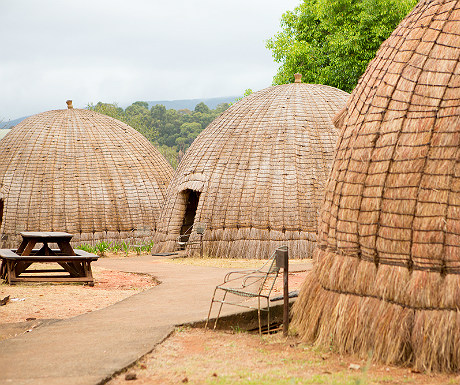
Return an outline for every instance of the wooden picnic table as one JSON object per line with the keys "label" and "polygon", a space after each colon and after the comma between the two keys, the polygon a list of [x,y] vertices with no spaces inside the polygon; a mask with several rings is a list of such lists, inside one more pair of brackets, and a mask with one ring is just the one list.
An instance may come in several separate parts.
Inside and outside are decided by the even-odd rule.
{"label": "wooden picnic table", "polygon": [[[0,249],[0,257],[2,261],[0,272],[0,276],[10,284],[21,281],[32,282],[86,282],[91,286],[95,285],[91,269],[91,262],[98,259],[97,255],[88,253],[82,250],[74,250],[70,244],[72,235],[64,232],[20,232],[23,239],[17,250],[5,249]],[[60,265],[62,269],[44,269],[34,270],[28,268],[34,263],[56,263]],[[49,243],[58,244],[58,249],[50,249]],[[59,273],[61,272],[68,273],[64,275],[47,275],[43,273]],[[40,249],[33,249],[38,244],[44,244]]]}

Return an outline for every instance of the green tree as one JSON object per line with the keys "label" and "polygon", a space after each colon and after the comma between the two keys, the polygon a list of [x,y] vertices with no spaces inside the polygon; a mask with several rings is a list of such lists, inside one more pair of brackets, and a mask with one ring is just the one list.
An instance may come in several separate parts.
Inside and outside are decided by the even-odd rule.
{"label": "green tree", "polygon": [[157,121],[165,121],[166,119],[166,107],[163,105],[154,105],[151,109],[151,114],[154,120],[155,119]]}
{"label": "green tree", "polygon": [[243,96],[236,99],[235,100],[234,102],[229,105],[232,105],[243,99],[243,98],[252,94],[253,94],[253,90],[251,89],[246,89],[244,92]]}
{"label": "green tree", "polygon": [[147,102],[138,101],[129,106],[124,110],[115,103],[109,104],[100,102],[95,105],[89,104],[87,108],[113,117],[126,123],[141,133],[158,148],[174,168],[177,166],[180,156],[184,154],[187,149],[204,128],[229,107],[227,103],[222,104],[218,106],[213,110],[203,103],[197,104],[193,112],[187,109],[177,111],[173,109],[167,109],[162,105],[155,105],[149,110],[149,106]]}
{"label": "green tree", "polygon": [[228,103],[222,103],[218,105],[217,105],[215,110],[218,115],[219,113],[219,115],[229,108],[230,106],[230,104]]}
{"label": "green tree", "polygon": [[281,19],[281,31],[267,41],[266,47],[271,50],[275,61],[281,64],[273,81],[273,85],[294,82],[294,74],[298,72],[303,74],[302,82],[325,84],[351,92],[381,44],[390,35],[397,25],[417,2],[417,0],[303,0],[301,4],[292,11],[285,12]]}
{"label": "green tree", "polygon": [[178,152],[177,152],[175,147],[171,147],[164,145],[157,145],[156,147],[171,165],[175,170],[179,162],[178,156]]}
{"label": "green tree", "polygon": [[116,103],[105,103],[99,102],[95,105],[91,103],[87,104],[87,109],[101,113],[119,120],[124,121],[126,118],[123,108],[119,107]]}
{"label": "green tree", "polygon": [[176,143],[179,149],[183,151],[188,147],[189,147],[194,140],[202,131],[202,127],[200,123],[196,122],[192,122],[190,123],[183,123],[180,127],[180,137],[176,139]]}
{"label": "green tree", "polygon": [[206,114],[210,113],[210,109],[209,108],[204,102],[200,102],[200,103],[196,105],[194,111],[196,112],[200,112],[204,114]]}

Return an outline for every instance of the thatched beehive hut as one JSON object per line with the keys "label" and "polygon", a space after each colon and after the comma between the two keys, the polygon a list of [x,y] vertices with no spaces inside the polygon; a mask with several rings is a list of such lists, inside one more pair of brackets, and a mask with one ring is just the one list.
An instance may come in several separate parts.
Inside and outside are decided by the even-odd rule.
{"label": "thatched beehive hut", "polygon": [[159,152],[139,133],[129,126],[117,120],[90,110],[73,109],[70,102],[68,109],[44,112],[25,119],[11,130],[0,142],[0,188],[3,193],[0,197],[0,228],[2,247],[14,247],[18,245],[20,231],[65,231],[74,235],[74,243],[93,243],[100,240],[142,242],[150,241],[155,230],[166,188],[173,174],[173,169]]}
{"label": "thatched beehive hut", "polygon": [[301,83],[300,74],[296,83],[266,88],[242,99],[217,118],[199,135],[183,158],[168,189],[157,235],[158,251],[170,251],[174,249],[177,237],[194,223],[201,222],[207,226],[204,236],[204,255],[222,257],[265,258],[280,243],[289,245],[292,256],[310,257],[316,237],[317,210],[322,200],[323,186],[328,174],[338,133],[332,123],[333,115],[344,106],[349,94],[329,86]]}
{"label": "thatched beehive hut", "polygon": [[420,370],[448,371],[460,369],[460,54],[460,0],[422,0],[400,24],[391,36],[381,47],[349,99],[345,112],[338,119],[342,127],[335,159],[325,192],[325,201],[320,218],[318,246],[314,254],[314,272],[307,277],[294,308],[294,326],[304,339],[328,346],[332,343],[340,352],[353,352],[389,363],[411,364]]}

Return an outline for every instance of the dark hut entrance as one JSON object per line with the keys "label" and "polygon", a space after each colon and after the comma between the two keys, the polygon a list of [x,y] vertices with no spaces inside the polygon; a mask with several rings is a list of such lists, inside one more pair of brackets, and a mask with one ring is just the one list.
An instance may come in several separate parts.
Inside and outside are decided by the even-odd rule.
{"label": "dark hut entrance", "polygon": [[180,232],[180,235],[185,237],[190,235],[193,226],[198,205],[201,192],[193,190],[186,189],[188,190],[183,191],[186,207]]}

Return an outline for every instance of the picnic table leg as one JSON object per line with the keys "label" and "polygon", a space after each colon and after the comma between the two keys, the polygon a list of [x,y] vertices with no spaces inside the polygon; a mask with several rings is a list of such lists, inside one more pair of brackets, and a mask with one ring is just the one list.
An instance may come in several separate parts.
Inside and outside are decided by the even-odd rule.
{"label": "picnic table leg", "polygon": [[69,273],[71,277],[84,277],[84,271],[83,267],[80,263],[76,262],[58,262],[59,265],[64,268],[64,270],[68,272]]}
{"label": "picnic table leg", "polygon": [[24,248],[23,247],[24,242],[22,243],[20,247],[17,251],[16,253],[19,255],[24,256],[29,256],[37,242],[38,241],[34,239],[30,239],[26,244]]}
{"label": "picnic table leg", "polygon": [[94,286],[94,281],[91,268],[91,261],[84,261],[83,264],[83,268],[85,273],[85,277],[88,278],[88,285],[90,286]]}
{"label": "picnic table leg", "polygon": [[6,264],[5,260],[2,259],[1,261],[0,270],[0,278],[4,279],[6,274]]}
{"label": "picnic table leg", "polygon": [[44,241],[43,246],[43,247],[35,253],[35,255],[40,256],[52,256],[56,255],[49,247],[46,241],[45,243]]}
{"label": "picnic table leg", "polygon": [[29,262],[17,261],[15,264],[14,269],[16,277],[18,276],[26,270],[32,263],[33,262]]}
{"label": "picnic table leg", "polygon": [[8,284],[10,285],[14,284],[13,283],[16,279],[15,265],[14,261],[7,261],[7,276]]}
{"label": "picnic table leg", "polygon": [[62,242],[57,242],[59,248],[65,255],[69,255],[74,256],[75,254],[75,253],[72,247],[69,242],[64,241]]}
{"label": "picnic table leg", "polygon": [[27,239],[23,239],[19,247],[16,252],[18,255],[22,255],[22,254],[26,247],[28,243],[28,240]]}

